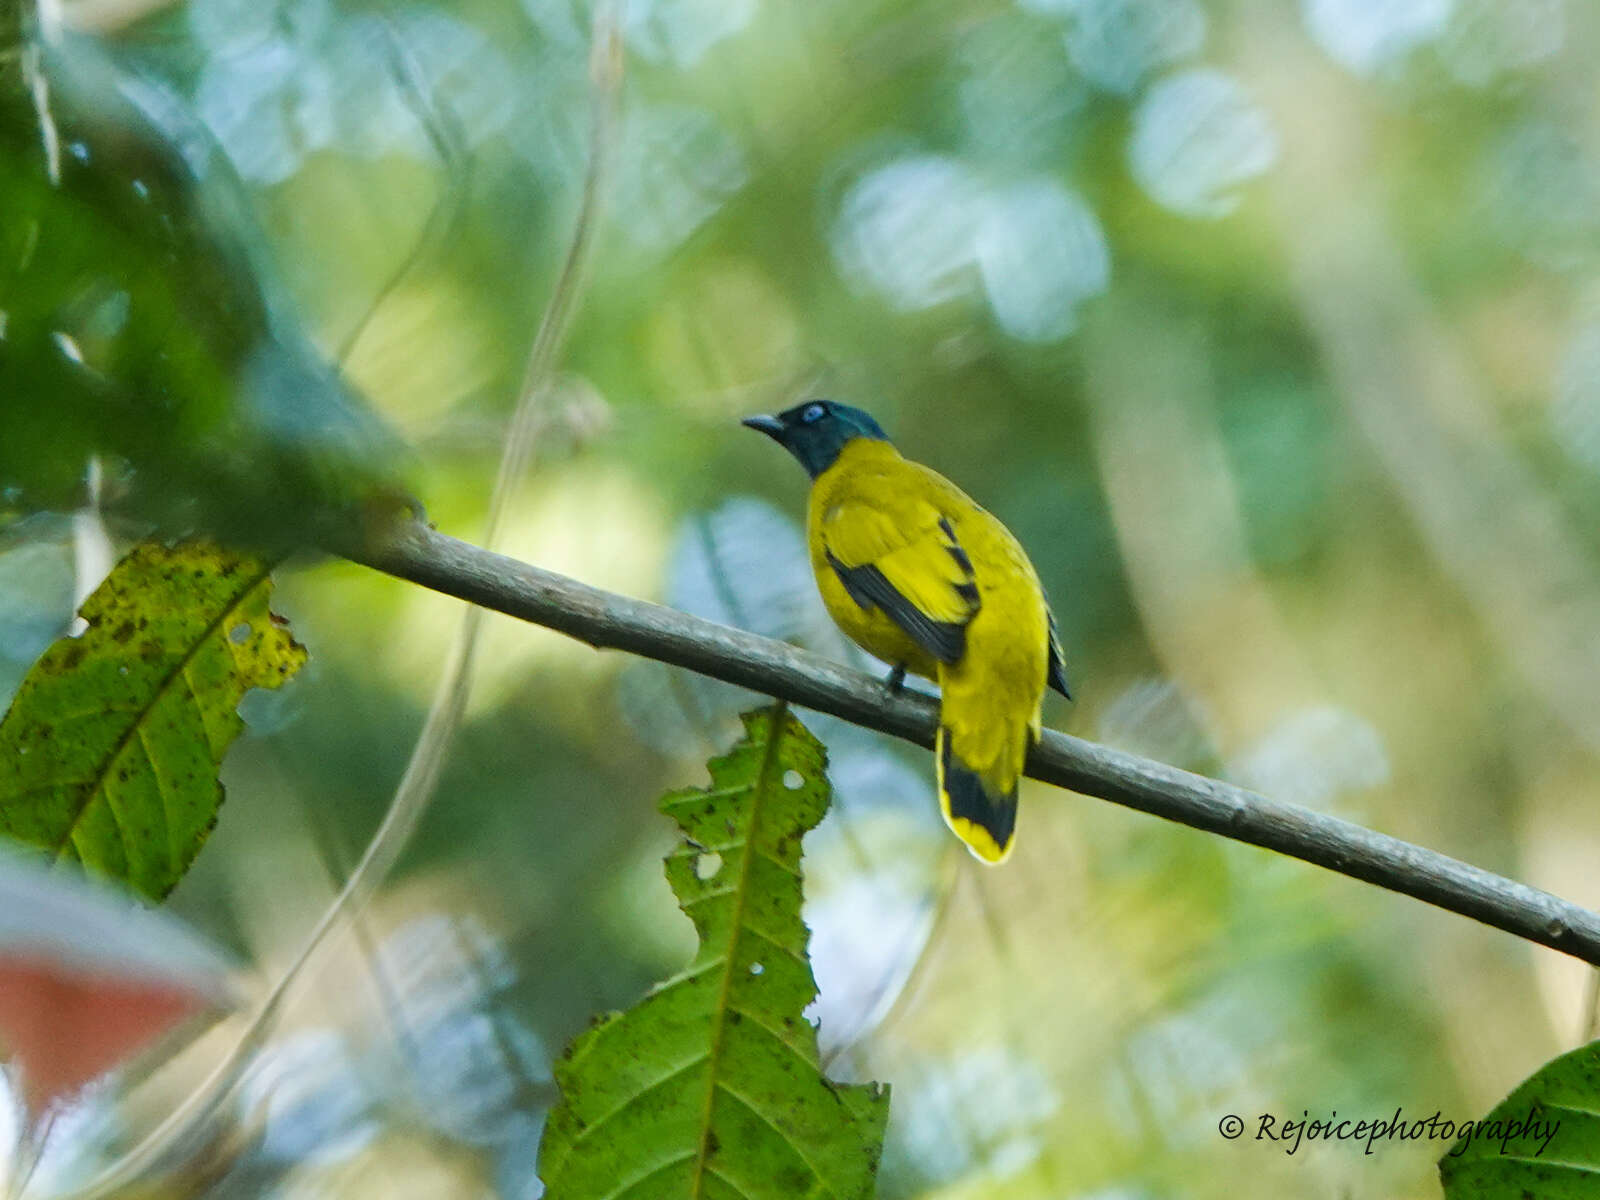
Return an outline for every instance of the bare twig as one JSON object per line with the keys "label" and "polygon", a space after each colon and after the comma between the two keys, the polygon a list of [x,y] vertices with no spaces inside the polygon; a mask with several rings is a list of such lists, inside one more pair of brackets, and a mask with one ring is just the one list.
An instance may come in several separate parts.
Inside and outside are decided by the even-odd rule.
{"label": "bare twig", "polygon": [[[337,552],[380,571],[569,635],[596,647],[626,650],[807,707],[929,747],[934,742],[936,702],[908,691],[892,696],[878,680],[800,649],[657,605],[608,592],[449,537],[417,523],[404,523],[372,542],[337,546]],[[1049,730],[1026,764],[1029,777],[1294,857],[1457,913],[1600,966],[1600,915],[1544,892],[1432,851],[1327,815],[1272,801],[1245,789]]]}

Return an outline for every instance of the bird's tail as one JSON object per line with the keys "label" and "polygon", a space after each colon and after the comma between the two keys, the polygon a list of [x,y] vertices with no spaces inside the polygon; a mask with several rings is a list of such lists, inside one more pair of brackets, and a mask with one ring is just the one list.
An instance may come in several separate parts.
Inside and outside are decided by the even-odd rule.
{"label": "bird's tail", "polygon": [[1003,787],[966,764],[952,749],[952,734],[948,727],[941,725],[937,735],[936,758],[941,809],[946,822],[955,834],[965,842],[973,854],[985,863],[998,864],[1007,858],[1012,848],[1017,809],[1017,780],[1013,774],[1008,786]]}

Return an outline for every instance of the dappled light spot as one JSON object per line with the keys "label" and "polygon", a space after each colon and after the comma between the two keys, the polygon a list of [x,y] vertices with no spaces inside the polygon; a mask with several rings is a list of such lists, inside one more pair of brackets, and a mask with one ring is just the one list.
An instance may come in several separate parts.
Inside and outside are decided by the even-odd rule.
{"label": "dappled light spot", "polygon": [[[471,290],[451,277],[431,274],[401,283],[389,291],[363,327],[343,366],[347,377],[362,392],[380,402],[384,411],[404,428],[428,430],[447,437],[458,405],[492,385],[498,332]],[[562,390],[593,395],[583,380],[574,379]],[[410,351],[424,341],[431,349],[427,356],[417,356]]]}
{"label": "dappled light spot", "polygon": [[980,285],[1002,330],[1022,341],[1053,341],[1075,328],[1077,305],[1104,290],[1109,279],[1109,252],[1097,218],[1080,197],[1049,176],[1033,175],[1008,185],[987,185],[962,161],[942,156],[920,155],[899,159],[868,174],[847,193],[833,239],[835,255],[846,275],[879,291],[898,309],[919,309],[968,295]]}
{"label": "dappled light spot", "polygon": [[81,348],[74,337],[65,331],[55,331],[51,336],[53,341],[62,357],[75,365],[81,366],[85,364],[85,358]]}
{"label": "dappled light spot", "polygon": [[394,1017],[406,1031],[411,1084],[427,1123],[444,1134],[486,1147],[503,1147],[522,1129],[530,1095],[551,1082],[549,1055],[540,1038],[515,1011],[508,994],[520,977],[502,941],[473,916],[435,912],[413,919],[388,937],[379,950],[379,963],[393,995]]}
{"label": "dappled light spot", "polygon": [[1151,88],[1136,112],[1128,150],[1132,173],[1144,189],[1161,205],[1186,216],[1217,219],[1233,211],[1239,203],[1238,186],[1268,171],[1278,159],[1278,137],[1265,112],[1228,76],[1210,69],[1195,69],[1166,79]]}
{"label": "dappled light spot", "polygon": [[259,1122],[259,1139],[252,1148],[252,1155],[268,1163],[296,1164],[309,1159],[326,1164],[349,1159],[380,1134],[382,1126],[377,1099],[368,1087],[357,1060],[343,1034],[327,1029],[300,1030],[274,1042],[256,1056],[240,1085],[237,1103],[242,1116]]}
{"label": "dappled light spot", "polygon": [[[1179,1126],[1193,1111],[1229,1112],[1246,1107],[1257,1083],[1251,1074],[1251,1047],[1229,1037],[1237,1026],[1211,997],[1199,999],[1189,1010],[1163,1013],[1141,1028],[1130,1030],[1120,1057],[1122,1069],[1113,1076],[1107,1095],[1110,1110],[1125,1120],[1152,1120],[1164,1126]],[[1253,1024],[1263,1042],[1280,1033],[1272,1014],[1256,1013]]]}
{"label": "dappled light spot", "polygon": [[1434,40],[1444,31],[1453,7],[1453,0],[1302,0],[1302,11],[1308,31],[1320,47],[1335,61],[1358,74],[1371,75],[1397,64],[1417,48]]}
{"label": "dappled light spot", "polygon": [[1600,168],[1577,139],[1555,122],[1533,119],[1510,125],[1490,143],[1481,170],[1483,200],[1490,232],[1541,266],[1556,270],[1571,270],[1593,262],[1600,249]]}
{"label": "dappled light spot", "polygon": [[642,659],[625,665],[618,682],[618,701],[621,714],[631,733],[646,745],[665,755],[682,755],[688,747],[706,749],[718,743],[731,729],[737,712],[760,702],[752,693],[671,665]]}
{"label": "dappled light spot", "polygon": [[400,10],[383,18],[362,14],[334,18],[322,4],[286,4],[281,21],[262,23],[258,16],[233,23],[236,0],[202,0],[189,8],[191,26],[209,51],[195,89],[195,106],[245,180],[262,184],[280,183],[300,169],[307,155],[331,147],[364,159],[398,151],[426,159],[436,158],[419,105],[450,114],[450,128],[469,148],[503,129],[513,115],[514,77],[503,56],[474,27],[431,9]]}
{"label": "dappled light spot", "polygon": [[739,496],[729,498],[712,511],[690,515],[679,525],[669,559],[666,599],[673,607],[775,639],[794,641],[818,650],[831,645],[838,637],[816,592],[802,530],[796,521],[763,499]]}
{"label": "dappled light spot", "polygon": [[783,778],[783,784],[786,789],[792,790],[796,790],[803,786],[804,782],[804,777],[796,770],[790,769],[785,772]]}
{"label": "dappled light spot", "polygon": [[[812,932],[810,955],[820,992],[806,1012],[817,1018],[824,1055],[830,1055],[869,1036],[890,1013],[929,946],[942,896],[937,870],[948,844],[931,787],[924,783],[917,810],[878,807],[834,811],[806,845],[807,886],[805,919]],[[873,913],[871,921],[861,920],[861,913]]]}
{"label": "dappled light spot", "polygon": [[1504,74],[1527,69],[1559,54],[1567,36],[1567,0],[1457,0],[1454,13],[1438,48],[1451,74],[1463,84],[1481,87],[1492,83]]}
{"label": "dappled light spot", "polygon": [[[338,146],[354,156],[370,158],[397,151],[425,161],[436,160],[437,152],[423,122],[447,114],[451,134],[460,137],[466,150],[503,131],[515,114],[516,76],[502,53],[476,28],[435,9],[400,10],[386,16],[354,15],[340,22],[328,38],[325,57],[337,67],[331,72],[332,112]],[[419,111],[413,84],[434,116]]]}
{"label": "dappled light spot", "polygon": [[542,35],[556,47],[567,52],[580,51],[587,45],[589,30],[579,6],[568,0],[521,0],[521,8]]}
{"label": "dappled light spot", "polygon": [[[733,496],[712,511],[691,514],[680,523],[669,553],[664,601],[674,608],[771,638],[789,641],[846,662],[855,661],[841,634],[828,617],[817,592],[801,530],[797,522],[761,499]],[[631,663],[621,676],[622,714],[640,737],[666,754],[680,752],[684,746],[716,741],[738,712],[760,702],[746,690],[658,662]]]}
{"label": "dappled light spot", "polygon": [[1314,808],[1336,807],[1341,794],[1380,786],[1390,778],[1390,764],[1381,735],[1371,722],[1345,709],[1322,705],[1288,713],[1267,733],[1228,764],[1227,776],[1242,785],[1278,801]]}
{"label": "dappled light spot", "polygon": [[573,46],[549,48],[533,57],[515,79],[518,108],[503,135],[516,155],[532,169],[546,186],[574,187],[586,169],[592,105],[582,43]]}
{"label": "dappled light spot", "polygon": [[58,331],[53,336],[61,355],[77,365],[89,367],[98,372],[106,372],[117,360],[118,340],[128,326],[132,300],[126,290],[109,286],[102,280],[85,288],[75,301],[71,331]]}
{"label": "dappled light spot", "polygon": [[[48,537],[41,528],[32,539],[0,553],[0,660],[20,666],[31,662],[48,646],[72,617],[74,572],[70,531],[63,528],[58,537]],[[14,680],[7,671],[0,679],[0,700]]]}
{"label": "dappled light spot", "polygon": [[647,58],[685,68],[695,66],[713,46],[746,28],[756,11],[756,0],[635,0],[624,7],[624,35],[630,48]]}
{"label": "dappled light spot", "polygon": [[886,1167],[909,1171],[931,1183],[949,1182],[976,1170],[993,1180],[1016,1175],[1038,1160],[1045,1149],[1048,1132],[1045,1125],[1061,1106],[1061,1098],[1037,1063],[1009,1048],[983,1047],[942,1058],[927,1057],[906,1062],[896,1095],[896,1114],[885,1149]]}
{"label": "dappled light spot", "polygon": [[[803,715],[804,722],[830,747],[828,774],[834,789],[837,804],[847,808],[852,819],[873,809],[886,809],[928,820],[930,828],[942,829],[932,797],[931,774],[912,768],[904,758],[886,748],[881,739],[837,718],[808,713]],[[903,687],[928,694],[935,689],[931,682],[908,674]],[[819,844],[834,827],[826,822],[813,842]]]}
{"label": "dappled light spot", "polygon": [[[87,1168],[111,1160],[120,1139],[126,1136],[126,1117],[121,1105],[119,1083],[114,1075],[88,1086],[73,1098],[58,1103],[51,1111],[47,1138],[30,1173],[25,1194],[31,1197],[59,1197],[81,1191]],[[0,1144],[16,1148],[25,1130],[15,1075],[0,1076]],[[12,1156],[8,1178],[15,1169],[16,1158]]]}
{"label": "dappled light spot", "polygon": [[[419,76],[424,96],[436,113],[448,113],[449,121],[471,148],[503,130],[511,116],[510,98],[514,89],[514,73],[502,54],[478,28],[433,9],[421,8],[409,11],[402,9],[390,18],[402,50]],[[406,127],[410,143],[397,139],[397,148],[408,148],[432,158],[434,152],[422,134],[420,119]],[[352,21],[349,26],[355,36],[364,36],[374,25]],[[360,126],[345,125],[345,141],[360,140]],[[404,88],[398,73],[390,86]]]}
{"label": "dappled light spot", "polygon": [[1022,182],[993,196],[976,233],[977,263],[998,325],[1021,341],[1046,342],[1062,338],[1075,328],[1079,303],[1104,291],[1110,278],[1110,252],[1097,218],[1081,198],[1052,179],[1042,177]]}
{"label": "dappled light spot", "polygon": [[1073,66],[1086,78],[1104,90],[1121,94],[1131,93],[1150,72],[1195,55],[1204,45],[1207,28],[1205,11],[1196,0],[1043,0],[1043,6],[1065,13],[1069,21],[1065,36],[1066,50]]}
{"label": "dappled light spot", "polygon": [[1011,14],[986,22],[961,40],[955,51],[955,64],[960,74],[954,90],[969,152],[979,160],[999,160],[1032,167],[1045,156],[1055,154],[1071,134],[1073,118],[1082,111],[1090,93],[1087,85],[1071,68],[1052,24],[1023,14]]}
{"label": "dappled light spot", "polygon": [[702,882],[710,881],[721,871],[723,864],[722,856],[715,852],[706,852],[696,856],[694,862],[694,868],[696,876]]}
{"label": "dappled light spot", "polygon": [[330,81],[321,64],[302,58],[297,47],[283,37],[273,37],[208,59],[200,74],[194,96],[195,109],[226,152],[235,169],[247,181],[262,184],[280,183],[298,171],[306,152],[329,145],[334,131],[328,100]]}
{"label": "dappled light spot", "polygon": [[743,148],[712,114],[702,109],[678,103],[634,107],[625,116],[617,158],[615,181],[617,211],[629,214],[618,228],[635,247],[654,253],[669,251],[711,218],[749,178]]}
{"label": "dappled light spot", "polygon": [[195,40],[210,54],[244,52],[285,33],[298,39],[315,38],[326,32],[333,20],[333,7],[330,0],[194,0],[183,7],[184,17]]}
{"label": "dappled light spot", "polygon": [[969,168],[958,159],[932,154],[903,157],[875,169],[856,182],[845,195],[830,237],[834,254],[847,278],[881,292],[896,309],[919,310],[959,297],[972,287],[972,238],[983,213],[984,190]]}
{"label": "dappled light spot", "polygon": [[1146,677],[1134,681],[1113,698],[1099,716],[1097,739],[1118,749],[1193,770],[1215,753],[1205,728],[1204,715],[1198,703],[1182,686],[1168,679]]}

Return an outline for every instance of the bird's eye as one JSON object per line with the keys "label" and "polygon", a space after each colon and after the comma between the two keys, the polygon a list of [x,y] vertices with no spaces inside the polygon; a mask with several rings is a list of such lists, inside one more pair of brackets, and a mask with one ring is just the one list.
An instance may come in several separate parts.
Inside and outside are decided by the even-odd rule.
{"label": "bird's eye", "polygon": [[815,403],[808,406],[801,414],[801,420],[805,423],[813,423],[823,418],[826,410],[823,404]]}

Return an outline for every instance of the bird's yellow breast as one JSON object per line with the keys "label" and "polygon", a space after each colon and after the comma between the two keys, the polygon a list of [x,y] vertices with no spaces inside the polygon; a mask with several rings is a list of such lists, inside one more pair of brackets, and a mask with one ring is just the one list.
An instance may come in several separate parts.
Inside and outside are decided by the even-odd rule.
{"label": "bird's yellow breast", "polygon": [[[947,696],[954,690],[965,694],[959,707],[972,713],[974,726],[987,725],[990,709],[998,719],[1025,712],[1027,724],[1036,728],[1049,653],[1048,613],[1037,575],[1018,542],[1003,524],[936,471],[904,459],[888,442],[858,438],[847,445],[834,464],[815,479],[809,498],[807,528],[810,557],[822,597],[831,616],[852,639],[880,659],[940,682]],[[897,528],[911,530],[925,519],[930,508],[947,523],[971,563],[980,607],[967,625],[965,651],[955,664],[941,666],[880,609],[863,606],[850,596],[828,559],[824,529],[849,513],[869,513]]]}

